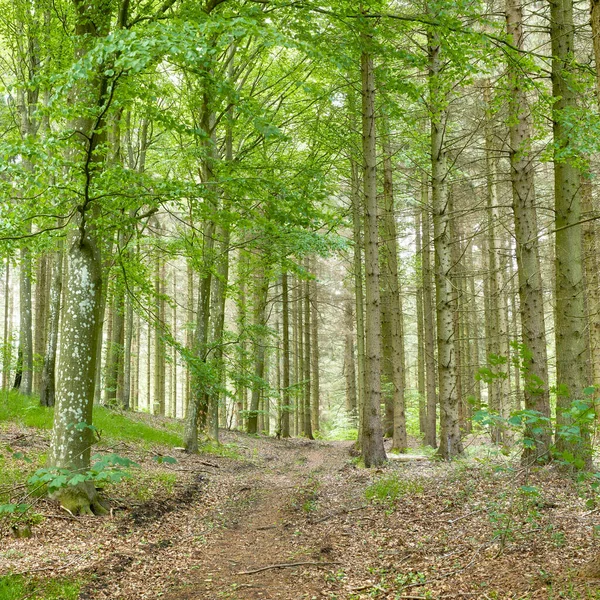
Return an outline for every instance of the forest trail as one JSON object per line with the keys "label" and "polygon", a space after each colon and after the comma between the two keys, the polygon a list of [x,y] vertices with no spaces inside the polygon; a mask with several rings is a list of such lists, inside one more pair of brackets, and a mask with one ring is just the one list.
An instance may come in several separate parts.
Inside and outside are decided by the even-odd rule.
{"label": "forest trail", "polygon": [[[242,599],[274,599],[311,598],[323,591],[323,568],[332,569],[337,561],[331,559],[333,548],[327,537],[327,525],[311,524],[310,516],[316,509],[316,504],[326,499],[337,473],[348,461],[350,443],[315,443],[289,440],[263,444],[263,453],[251,472],[242,469],[243,474],[238,476],[240,500],[219,509],[221,525],[206,541],[201,562],[190,581],[165,596],[169,600],[221,598]],[[271,568],[281,564],[298,564],[297,567]]]}
{"label": "forest trail", "polygon": [[[78,600],[360,600],[370,598],[388,600],[465,598],[539,600],[556,597],[563,589],[576,590],[569,598],[597,598],[597,569],[588,577],[581,568],[598,554],[598,511],[588,509],[582,488],[550,467],[528,474],[499,468],[503,458],[471,460],[449,464],[426,461],[393,462],[380,469],[359,469],[350,455],[351,442],[281,440],[224,431],[223,457],[208,453],[190,457],[178,452],[176,464],[156,464],[158,450],[126,445],[119,448],[143,466],[134,478],[106,491],[113,509],[109,517],[69,517],[45,499],[37,508],[45,517],[30,539],[7,540],[0,554],[0,573],[24,573],[35,577],[74,578],[82,582]],[[47,441],[7,429],[2,437],[14,449],[40,452]]]}

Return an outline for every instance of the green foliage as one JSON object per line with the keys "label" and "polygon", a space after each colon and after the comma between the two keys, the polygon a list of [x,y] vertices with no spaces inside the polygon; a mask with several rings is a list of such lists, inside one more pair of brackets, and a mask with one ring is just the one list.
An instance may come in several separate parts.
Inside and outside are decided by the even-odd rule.
{"label": "green foliage", "polygon": [[375,503],[387,506],[391,510],[398,500],[406,495],[419,494],[423,492],[424,488],[423,483],[416,479],[405,479],[396,474],[382,477],[377,480],[366,488],[365,493],[366,499]]}
{"label": "green foliage", "polygon": [[26,598],[29,600],[76,600],[79,596],[81,585],[80,581],[65,578],[55,579],[37,579],[32,577],[5,575],[0,578],[0,600],[22,600]]}
{"label": "green foliage", "polygon": [[[99,406],[95,406],[93,419],[94,425],[77,424],[73,426],[82,427],[92,427],[101,434],[101,439],[109,441],[117,440],[132,441],[148,446],[158,444],[181,447],[181,423],[175,426],[176,434],[165,425],[163,430],[143,423],[137,415],[118,412]],[[27,398],[15,392],[0,395],[0,423],[11,421],[30,427],[45,429],[52,429],[54,409],[40,406],[36,397]]]}
{"label": "green foliage", "polygon": [[140,472],[136,477],[127,481],[127,488],[125,493],[130,496],[141,502],[145,502],[150,500],[158,494],[165,493],[169,495],[173,494],[177,480],[177,476],[175,473],[153,472]]}

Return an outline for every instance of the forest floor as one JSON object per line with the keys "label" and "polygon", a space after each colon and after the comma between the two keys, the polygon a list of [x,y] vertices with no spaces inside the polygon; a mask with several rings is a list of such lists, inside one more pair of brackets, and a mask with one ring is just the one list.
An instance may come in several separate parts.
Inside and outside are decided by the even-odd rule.
{"label": "forest floor", "polygon": [[[588,483],[568,478],[553,466],[531,471],[514,468],[503,455],[482,449],[466,459],[450,464],[429,461],[391,462],[382,469],[365,470],[350,456],[351,442],[280,440],[228,432],[223,435],[225,446],[197,456],[187,456],[171,448],[121,443],[118,448],[103,448],[125,455],[142,465],[133,478],[106,489],[112,508],[107,517],[73,517],[42,498],[34,508],[40,516],[29,539],[13,539],[5,527],[0,552],[0,575],[77,581],[77,595],[47,597],[89,600],[178,600],[223,599],[240,600],[481,598],[485,599],[600,598],[600,503]],[[13,425],[0,428],[0,451],[18,452],[18,456],[45,452],[49,433]],[[177,463],[158,463],[156,456],[173,455]],[[0,584],[0,600],[13,600],[17,596],[3,595]],[[43,598],[30,592],[22,598]]]}

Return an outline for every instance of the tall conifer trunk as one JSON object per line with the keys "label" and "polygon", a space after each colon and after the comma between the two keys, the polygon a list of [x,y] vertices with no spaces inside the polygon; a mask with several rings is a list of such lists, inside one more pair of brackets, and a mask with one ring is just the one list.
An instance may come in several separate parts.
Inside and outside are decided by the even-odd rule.
{"label": "tall conifer trunk", "polygon": [[[378,227],[376,163],[375,92],[374,69],[372,56],[364,49],[361,58],[362,86],[362,111],[364,212],[365,254],[365,281],[366,303],[365,326],[365,394],[363,410],[361,452],[366,467],[377,466],[387,460],[383,442],[383,432],[380,414],[381,392],[380,370],[381,362],[381,335],[379,273]],[[369,42],[368,36],[362,36],[366,46]]]}
{"label": "tall conifer trunk", "polygon": [[585,303],[585,289],[583,273],[583,246],[581,218],[581,190],[580,175],[577,165],[577,157],[573,155],[571,114],[577,106],[577,90],[573,88],[577,75],[574,69],[574,29],[572,0],[550,0],[551,13],[552,89],[555,100],[553,108],[553,127],[555,151],[554,170],[555,202],[555,265],[556,271],[555,294],[555,323],[557,386],[557,434],[556,445],[559,451],[568,451],[587,464],[592,460],[589,436],[584,427],[580,441],[567,439],[561,435],[562,427],[571,426],[572,420],[569,410],[573,401],[586,399],[584,389],[591,384],[589,341]]}
{"label": "tall conifer trunk", "polygon": [[432,202],[434,233],[436,296],[437,306],[437,333],[440,417],[440,445],[438,451],[442,458],[449,459],[461,454],[463,450],[460,433],[458,404],[454,317],[456,310],[456,296],[453,285],[452,241],[451,237],[449,200],[447,190],[447,181],[448,171],[445,148],[444,135],[448,116],[444,98],[440,99],[441,48],[439,34],[429,33],[429,78],[431,121]]}

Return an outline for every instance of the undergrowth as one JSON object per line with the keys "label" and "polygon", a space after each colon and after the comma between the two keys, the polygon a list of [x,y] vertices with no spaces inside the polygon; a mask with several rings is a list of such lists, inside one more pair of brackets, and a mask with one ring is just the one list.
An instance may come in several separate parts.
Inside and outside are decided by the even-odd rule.
{"label": "undergrowth", "polygon": [[76,580],[62,579],[49,579],[45,580],[8,575],[0,578],[0,600],[22,600],[26,598],[29,600],[75,600],[79,597],[81,582]]}
{"label": "undergrowth", "polygon": [[406,495],[412,495],[422,493],[424,489],[424,485],[421,481],[413,479],[404,479],[395,474],[391,475],[387,475],[378,479],[366,488],[365,494],[366,499],[379,504],[383,504],[391,507],[401,498]]}
{"label": "undergrowth", "polygon": [[[169,423],[162,429],[145,424],[135,417],[100,406],[95,406],[93,413],[93,423],[95,427],[101,434],[101,442],[118,440],[131,441],[147,446],[153,444],[158,444],[172,446],[182,446],[181,424]],[[37,397],[26,397],[14,392],[2,392],[0,396],[0,422],[14,422],[30,427],[41,429],[52,429],[54,409],[41,406]]]}

